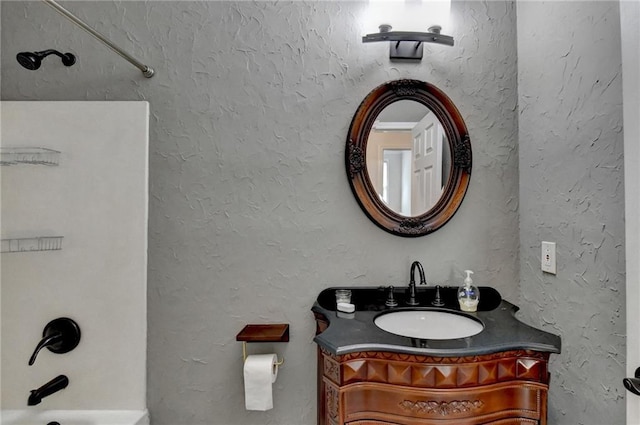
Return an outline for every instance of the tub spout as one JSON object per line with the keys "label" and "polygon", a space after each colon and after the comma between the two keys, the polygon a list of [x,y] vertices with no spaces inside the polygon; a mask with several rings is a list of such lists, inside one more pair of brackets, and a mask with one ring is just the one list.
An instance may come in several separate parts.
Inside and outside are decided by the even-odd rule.
{"label": "tub spout", "polygon": [[67,387],[69,382],[68,378],[64,375],[59,375],[39,388],[35,390],[31,390],[31,393],[28,399],[28,405],[33,406],[38,404],[46,397]]}

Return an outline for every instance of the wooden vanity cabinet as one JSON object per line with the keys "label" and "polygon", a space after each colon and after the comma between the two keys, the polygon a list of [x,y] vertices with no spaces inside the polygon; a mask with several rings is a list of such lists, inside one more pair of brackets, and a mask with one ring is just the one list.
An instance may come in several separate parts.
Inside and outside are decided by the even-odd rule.
{"label": "wooden vanity cabinet", "polygon": [[[547,425],[548,364],[549,354],[526,350],[515,350],[483,355],[463,357],[439,357],[375,351],[350,353],[336,356],[319,346],[318,351],[318,425],[379,425],[384,424],[407,425]],[[326,324],[318,320],[318,331]]]}

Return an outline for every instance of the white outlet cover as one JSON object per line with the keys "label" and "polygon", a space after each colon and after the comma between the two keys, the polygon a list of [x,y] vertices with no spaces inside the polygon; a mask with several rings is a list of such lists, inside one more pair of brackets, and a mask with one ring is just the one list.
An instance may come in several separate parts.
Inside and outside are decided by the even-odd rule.
{"label": "white outlet cover", "polygon": [[556,274],[556,242],[550,242],[542,241],[541,246],[541,271],[552,274]]}

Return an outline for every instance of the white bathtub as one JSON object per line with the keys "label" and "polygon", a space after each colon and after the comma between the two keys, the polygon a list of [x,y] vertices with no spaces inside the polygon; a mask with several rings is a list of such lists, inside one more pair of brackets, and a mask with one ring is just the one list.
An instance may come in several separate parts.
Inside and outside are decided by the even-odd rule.
{"label": "white bathtub", "polygon": [[51,422],[58,422],[62,425],[149,425],[149,417],[147,411],[122,410],[2,410],[0,424],[3,425],[46,425]]}

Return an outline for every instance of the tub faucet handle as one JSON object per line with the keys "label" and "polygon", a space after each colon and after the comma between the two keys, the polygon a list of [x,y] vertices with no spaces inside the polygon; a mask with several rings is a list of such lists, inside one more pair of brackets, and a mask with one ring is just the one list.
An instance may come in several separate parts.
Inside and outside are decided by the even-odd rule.
{"label": "tub faucet handle", "polygon": [[29,364],[30,366],[34,364],[37,356],[41,349],[45,347],[52,347],[56,346],[61,343],[63,339],[63,335],[60,333],[57,333],[43,337],[36,347],[35,350],[29,360]]}
{"label": "tub faucet handle", "polygon": [[80,329],[76,322],[68,318],[58,318],[48,323],[43,330],[43,337],[37,345],[34,352],[29,360],[29,366],[33,365],[39,352],[45,347],[51,352],[59,354],[66,353],[74,349],[78,344],[80,340]]}

